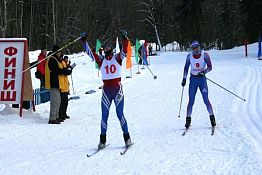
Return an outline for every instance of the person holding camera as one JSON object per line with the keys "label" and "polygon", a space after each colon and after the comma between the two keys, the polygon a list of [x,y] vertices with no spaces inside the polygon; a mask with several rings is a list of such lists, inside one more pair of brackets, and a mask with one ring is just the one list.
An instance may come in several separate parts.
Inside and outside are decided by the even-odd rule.
{"label": "person holding camera", "polygon": [[46,66],[45,81],[45,85],[46,89],[50,89],[50,111],[48,124],[59,124],[65,120],[59,116],[59,112],[61,100],[61,96],[60,91],[65,91],[63,92],[69,91],[69,86],[67,81],[66,83],[65,76],[69,76],[72,72],[72,68],[70,67],[64,67],[61,59],[62,53],[60,48],[57,44],[52,47],[52,54],[53,54],[47,61]]}
{"label": "person holding camera", "polygon": [[[59,83],[61,83],[60,90],[61,101],[59,111],[59,118],[61,118],[63,120],[71,118],[67,115],[68,100],[69,90],[69,88],[70,84],[68,79],[68,75],[67,75],[62,74],[58,76],[60,76],[62,81]],[[75,64],[71,65],[69,64],[72,63],[68,60],[68,56],[62,56],[61,67],[61,68],[70,69],[72,70],[74,67],[71,66],[75,66]]]}

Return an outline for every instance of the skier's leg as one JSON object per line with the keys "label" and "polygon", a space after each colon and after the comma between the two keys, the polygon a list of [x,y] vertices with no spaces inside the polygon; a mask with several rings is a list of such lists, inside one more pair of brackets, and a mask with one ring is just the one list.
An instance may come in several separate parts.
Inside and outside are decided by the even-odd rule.
{"label": "skier's leg", "polygon": [[112,101],[112,98],[108,98],[110,97],[108,96],[105,89],[103,89],[101,103],[102,114],[101,125],[101,135],[106,135],[107,128],[107,124],[109,112]]}
{"label": "skier's leg", "polygon": [[201,78],[200,89],[204,103],[205,103],[207,110],[209,114],[209,115],[213,115],[213,109],[208,97],[208,88],[207,83],[205,77],[204,79],[204,76],[202,80]]}
{"label": "skier's leg", "polygon": [[123,113],[124,103],[124,97],[122,89],[122,87],[120,84],[120,88],[114,99],[114,101],[115,103],[117,116],[120,122],[122,130],[124,134],[128,134],[129,133],[128,130],[127,122],[125,118]]}
{"label": "skier's leg", "polygon": [[198,86],[197,77],[190,76],[192,77],[190,77],[189,92],[189,101],[187,107],[187,117],[191,117],[193,105],[194,105],[195,97],[197,90]]}

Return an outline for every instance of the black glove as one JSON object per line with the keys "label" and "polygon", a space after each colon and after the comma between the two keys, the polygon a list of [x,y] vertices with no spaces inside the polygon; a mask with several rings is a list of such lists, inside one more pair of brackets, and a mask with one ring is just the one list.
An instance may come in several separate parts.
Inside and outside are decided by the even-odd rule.
{"label": "black glove", "polygon": [[84,32],[80,34],[80,35],[82,42],[85,42],[87,38],[87,32]]}
{"label": "black glove", "polygon": [[198,73],[198,76],[201,77],[205,77],[205,73],[206,72],[202,71]]}
{"label": "black glove", "polygon": [[183,78],[181,85],[184,87],[186,84],[186,78]]}
{"label": "black glove", "polygon": [[127,36],[127,31],[123,29],[120,31],[120,32],[123,39],[128,39]]}

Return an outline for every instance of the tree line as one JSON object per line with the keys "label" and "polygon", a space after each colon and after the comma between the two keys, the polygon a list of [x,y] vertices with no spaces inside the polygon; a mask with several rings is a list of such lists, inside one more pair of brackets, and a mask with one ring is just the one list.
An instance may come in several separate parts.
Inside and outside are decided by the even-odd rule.
{"label": "tree line", "polygon": [[[29,49],[34,50],[39,49],[44,47],[50,49],[53,44],[57,44],[62,45],[78,37],[81,32],[88,31],[88,40],[91,46],[94,46],[97,38],[103,42],[108,41],[114,41],[121,29],[126,29],[131,40],[135,42],[135,38],[144,39],[151,43],[156,43],[161,46],[171,42],[176,41],[183,47],[180,48],[187,48],[191,40],[198,40],[207,48],[228,49],[242,44],[246,39],[251,43],[257,41],[258,37],[262,30],[262,17],[261,13],[262,5],[262,0],[156,0],[101,0],[99,1],[89,0],[1,0],[0,5],[0,37],[23,37],[28,39]],[[70,51],[74,51],[82,46],[76,45],[69,48]]]}

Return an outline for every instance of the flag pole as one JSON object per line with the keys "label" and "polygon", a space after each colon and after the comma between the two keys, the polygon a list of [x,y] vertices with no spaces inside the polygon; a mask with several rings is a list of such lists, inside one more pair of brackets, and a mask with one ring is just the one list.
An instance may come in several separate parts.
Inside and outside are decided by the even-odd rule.
{"label": "flag pole", "polygon": [[73,44],[79,40],[85,38],[87,36],[87,32],[85,32],[81,34],[81,36],[70,42],[59,49],[55,52],[54,52],[48,56],[41,60],[37,62],[31,66],[21,72],[22,73],[23,73],[29,70],[45,60],[46,60],[55,54],[62,51],[64,49]]}
{"label": "flag pole", "polygon": [[[153,73],[147,64],[146,66],[154,78],[154,79],[157,79],[157,76],[153,74]],[[127,35],[125,35],[126,39],[129,40],[132,46],[134,46],[131,41],[128,37]],[[139,58],[143,61],[142,56],[138,53]],[[138,66],[140,65],[138,64]],[[136,73],[139,74],[139,73]],[[138,68],[140,68],[138,67]],[[139,71],[138,71],[139,72]]]}

